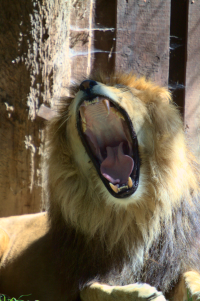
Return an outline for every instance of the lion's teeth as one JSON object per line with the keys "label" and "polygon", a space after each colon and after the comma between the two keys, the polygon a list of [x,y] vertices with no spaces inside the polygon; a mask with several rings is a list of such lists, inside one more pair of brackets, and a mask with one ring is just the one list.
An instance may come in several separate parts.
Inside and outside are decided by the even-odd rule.
{"label": "lion's teeth", "polygon": [[118,191],[118,187],[117,186],[112,184],[113,183],[109,183],[110,186],[112,190],[116,193],[120,192]]}
{"label": "lion's teeth", "polygon": [[129,177],[128,180],[128,187],[131,188],[132,188],[133,184],[131,177]]}
{"label": "lion's teeth", "polygon": [[131,187],[128,186],[128,185],[123,186],[119,187],[116,185],[111,184],[113,183],[109,183],[110,186],[115,193],[118,193]]}
{"label": "lion's teeth", "polygon": [[125,120],[123,116],[116,108],[112,107],[111,106],[111,110],[117,117],[122,119]]}
{"label": "lion's teeth", "polygon": [[92,104],[100,102],[99,101],[99,97],[97,97],[91,101],[90,102],[89,104]]}
{"label": "lion's teeth", "polygon": [[90,103],[88,101],[84,101],[81,106],[81,107],[85,107],[89,105]]}
{"label": "lion's teeth", "polygon": [[103,99],[102,101],[106,109],[108,116],[110,112],[110,103],[107,99]]}
{"label": "lion's teeth", "polygon": [[126,186],[123,186],[118,188],[118,192],[124,190],[128,189],[129,188],[126,184]]}

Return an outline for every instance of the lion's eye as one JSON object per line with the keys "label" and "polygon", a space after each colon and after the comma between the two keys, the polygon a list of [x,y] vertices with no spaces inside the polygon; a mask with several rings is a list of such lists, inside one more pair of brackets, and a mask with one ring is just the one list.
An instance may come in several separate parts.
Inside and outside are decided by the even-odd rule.
{"label": "lion's eye", "polygon": [[125,113],[120,109],[110,100],[101,96],[97,96],[91,100],[84,100],[80,106],[79,111],[81,137],[87,150],[103,181],[106,186],[112,189],[112,193],[117,197],[124,197],[130,195],[137,189],[139,173],[139,159],[136,136]]}

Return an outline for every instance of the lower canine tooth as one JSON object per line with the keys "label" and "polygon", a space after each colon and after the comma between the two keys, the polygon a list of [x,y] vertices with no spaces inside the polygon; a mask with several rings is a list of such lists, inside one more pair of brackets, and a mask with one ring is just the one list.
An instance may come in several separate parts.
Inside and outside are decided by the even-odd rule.
{"label": "lower canine tooth", "polygon": [[103,99],[102,101],[106,109],[108,116],[110,112],[110,104],[108,100],[107,99]]}
{"label": "lower canine tooth", "polygon": [[84,134],[87,128],[85,123],[83,121],[82,126],[82,127]]}
{"label": "lower canine tooth", "polygon": [[128,180],[128,187],[131,188],[132,188],[133,184],[131,177],[129,177]]}
{"label": "lower canine tooth", "polygon": [[116,193],[118,193],[118,187],[117,186],[112,184],[113,183],[109,183],[110,186],[112,190]]}

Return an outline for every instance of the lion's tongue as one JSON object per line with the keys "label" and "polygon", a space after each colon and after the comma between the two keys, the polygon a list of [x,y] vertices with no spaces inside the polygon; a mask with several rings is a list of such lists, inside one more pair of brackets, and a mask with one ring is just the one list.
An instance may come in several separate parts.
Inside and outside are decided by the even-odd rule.
{"label": "lion's tongue", "polygon": [[134,166],[134,162],[132,158],[129,156],[124,154],[123,149],[123,142],[122,142],[116,147],[109,147],[111,146],[106,147],[107,152],[107,156],[105,160],[102,162],[101,167],[101,172],[104,177],[110,182],[113,184],[127,184],[128,180],[129,177],[132,171]]}

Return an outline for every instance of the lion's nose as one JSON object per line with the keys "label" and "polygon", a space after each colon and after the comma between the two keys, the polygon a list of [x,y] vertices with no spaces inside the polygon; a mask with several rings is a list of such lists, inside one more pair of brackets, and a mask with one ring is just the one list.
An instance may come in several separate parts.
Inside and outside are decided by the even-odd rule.
{"label": "lion's nose", "polygon": [[85,80],[80,84],[79,88],[80,90],[87,93],[88,94],[92,93],[91,92],[91,89],[96,85],[98,84],[94,81],[92,80]]}

